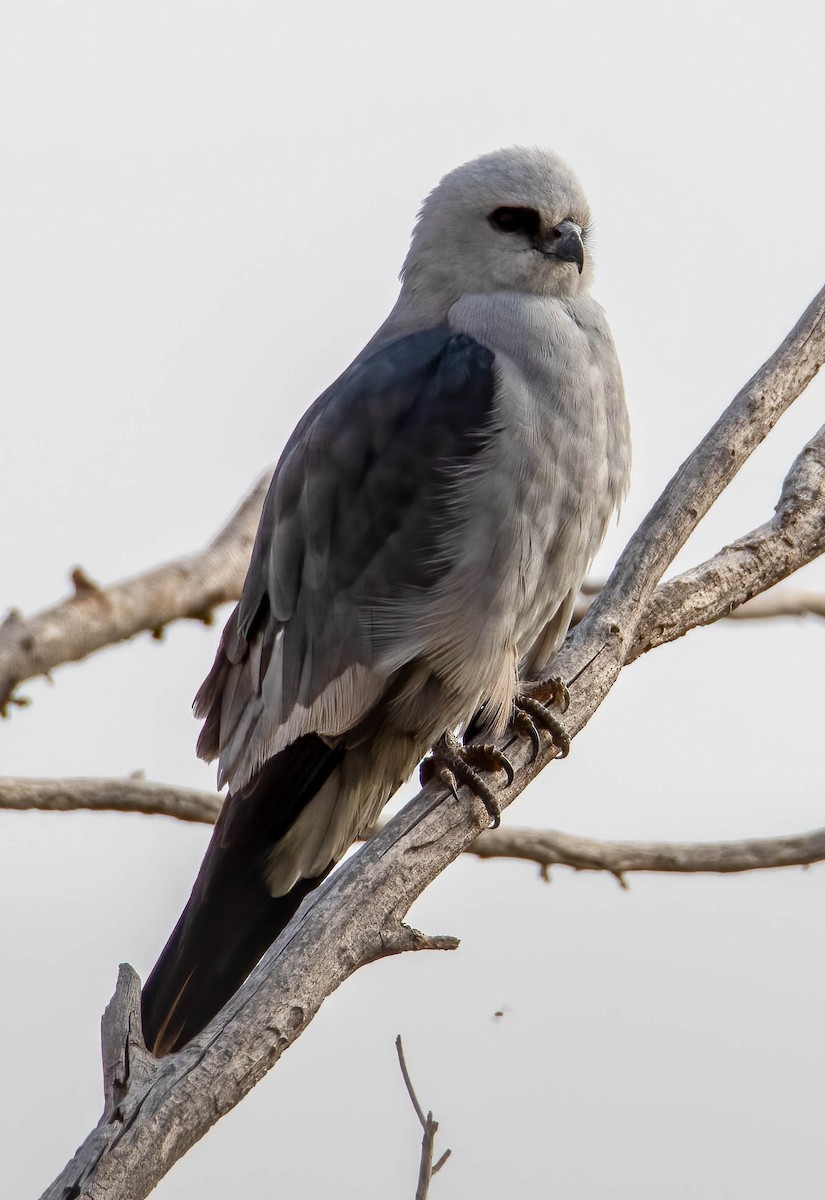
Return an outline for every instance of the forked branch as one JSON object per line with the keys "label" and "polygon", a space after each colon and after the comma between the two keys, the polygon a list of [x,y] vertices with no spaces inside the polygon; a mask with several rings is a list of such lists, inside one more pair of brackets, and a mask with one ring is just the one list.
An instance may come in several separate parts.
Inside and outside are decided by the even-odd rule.
{"label": "forked branch", "polygon": [[449,1148],[442,1154],[434,1165],[435,1136],[439,1127],[438,1122],[434,1120],[431,1110],[425,1116],[414,1089],[406,1063],[401,1036],[397,1035],[395,1044],[400,1067],[405,1086],[417,1117],[422,1128],[422,1141],[419,1174],[415,1196],[415,1200],[426,1200],[429,1193],[430,1181],[446,1162],[452,1152]]}
{"label": "forked branch", "polygon": [[[52,1200],[95,1196],[95,1200],[142,1200],[181,1155],[252,1088],[310,1022],[325,998],[361,965],[401,950],[455,945],[454,939],[424,937],[402,924],[413,901],[481,832],[488,820],[481,801],[462,792],[458,801],[429,785],[322,885],[272,947],[238,993],[191,1044],[144,1072],[145,1058],[137,1074],[118,1081],[120,1098],[114,1117],[107,1115],[45,1195]],[[815,374],[825,357],[825,288],[776,352],[750,381],[674,477],[629,544],[588,614],[568,639],[551,668],[567,682],[572,699],[564,721],[572,737],[581,730],[608,694],[633,647],[653,645],[657,633],[650,615],[651,599],[663,573],[696,525],[745,460]],[[548,743],[532,761],[526,741],[505,745],[516,771],[512,784],[498,795],[504,809],[554,756]],[[786,567],[765,559],[746,585],[753,594],[774,583]],[[126,1004],[114,1045],[134,1045],[135,1009]],[[669,618],[682,633],[698,622],[691,606],[677,600]],[[814,476],[822,467],[816,452],[810,456]],[[108,1030],[109,1059],[119,1061]]]}

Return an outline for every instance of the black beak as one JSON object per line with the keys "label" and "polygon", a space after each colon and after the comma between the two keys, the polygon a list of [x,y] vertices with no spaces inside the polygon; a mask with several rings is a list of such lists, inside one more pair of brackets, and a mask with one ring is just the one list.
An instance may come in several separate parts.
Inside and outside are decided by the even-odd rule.
{"label": "black beak", "polygon": [[566,262],[575,263],[581,275],[584,262],[584,250],[581,227],[571,220],[564,220],[551,231],[550,235],[537,243],[536,248],[546,256],[554,256]]}

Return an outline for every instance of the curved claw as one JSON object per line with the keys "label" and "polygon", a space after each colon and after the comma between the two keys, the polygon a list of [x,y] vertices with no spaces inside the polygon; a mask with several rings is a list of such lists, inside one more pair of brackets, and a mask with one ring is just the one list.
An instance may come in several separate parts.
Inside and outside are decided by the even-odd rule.
{"label": "curved claw", "polygon": [[535,695],[523,695],[517,697],[514,703],[516,715],[512,723],[518,733],[525,730],[533,746],[533,759],[537,756],[540,748],[539,727],[548,733],[561,758],[567,757],[571,747],[571,739],[564,727]]}
{"label": "curved claw", "polygon": [[541,749],[541,738],[536,724],[530,715],[514,705],[513,715],[510,724],[517,735],[528,738],[531,743],[531,762],[535,761]]}
{"label": "curved claw", "polygon": [[419,769],[419,778],[422,788],[436,779],[458,800],[458,781],[454,772],[433,754],[426,757],[422,762]]}
{"label": "curved claw", "polygon": [[505,786],[509,787],[513,783],[515,775],[514,768],[505,754],[493,743],[471,744],[462,746],[463,756],[468,763],[489,771],[499,770],[504,772],[506,779]]}
{"label": "curved claw", "polygon": [[508,787],[514,780],[514,770],[508,759],[497,747],[487,744],[465,746],[452,735],[447,734],[436,744],[431,753],[423,762],[420,769],[420,778],[423,785],[436,778],[457,798],[458,782],[465,784],[482,802],[492,820],[492,828],[500,826],[501,809],[493,791],[481,777],[475,768],[504,771]]}

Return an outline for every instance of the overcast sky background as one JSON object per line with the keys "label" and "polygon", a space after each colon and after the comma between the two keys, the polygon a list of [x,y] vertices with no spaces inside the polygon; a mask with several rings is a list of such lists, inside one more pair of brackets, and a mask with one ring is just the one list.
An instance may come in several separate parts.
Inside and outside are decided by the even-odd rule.
{"label": "overcast sky background", "polygon": [[[2,398],[0,608],[40,609],[64,594],[73,563],[106,583],[205,544],[264,466],[274,461],[300,413],[357,352],[389,309],[418,203],[448,168],[499,145],[539,142],[564,154],[581,176],[595,212],[598,296],[608,310],[625,372],[636,449],[632,492],[595,568],[603,573],[669,477],[739,387],[786,333],[821,284],[825,257],[822,53],[825,11],[820,3],[371,3],[332,7],[241,3],[18,3],[5,7],[0,44]],[[463,939],[457,953],[407,956],[366,968],[336,993],[274,1072],[160,1183],[158,1200],[236,1196],[379,1198],[413,1195],[420,1135],[396,1066],[393,1037],[402,1032],[414,1081],[454,1155],[431,1189],[440,1200],[518,1196],[645,1200],[822,1194],[824,867],[729,878],[633,877],[628,895],[610,878],[555,871],[548,887],[529,865],[466,861],[451,867],[411,911],[414,924]],[[627,671],[566,762],[552,767],[507,814],[506,820],[613,838],[690,839],[778,834],[822,825],[823,626],[810,621],[719,625],[650,655]],[[209,831],[153,817],[0,814],[0,1149],[4,1196],[38,1196],[100,1116],[99,1019],[124,959],[145,977],[188,895]],[[208,788],[214,772],[196,760],[190,702],[214,655],[219,630],[190,625],[110,651],[23,689],[33,704],[0,726],[0,772],[36,776],[128,774]],[[825,389],[819,380],[757,453],[679,558],[687,566],[769,517],[790,461],[823,420]],[[815,564],[798,581],[825,590],[825,568]]]}

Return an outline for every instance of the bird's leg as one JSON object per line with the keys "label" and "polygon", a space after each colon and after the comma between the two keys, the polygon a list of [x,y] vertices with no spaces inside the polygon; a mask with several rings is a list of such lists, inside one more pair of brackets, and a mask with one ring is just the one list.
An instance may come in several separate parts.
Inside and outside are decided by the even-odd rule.
{"label": "bird's leg", "polygon": [[529,690],[521,693],[515,698],[511,727],[519,735],[529,738],[533,749],[533,760],[537,756],[541,748],[541,731],[547,733],[563,759],[570,751],[571,740],[562,723],[548,710],[547,703],[556,706],[563,715],[569,706],[569,692],[561,678],[551,678],[528,686]]}
{"label": "bird's leg", "polygon": [[420,769],[420,779],[423,787],[435,777],[456,797],[459,783],[465,784],[481,799],[491,818],[494,828],[499,827],[501,811],[500,806],[493,791],[479,773],[479,769],[490,771],[499,770],[505,773],[507,787],[513,781],[514,771],[508,759],[499,748],[492,744],[464,744],[448,731],[436,744],[428,757],[424,759]]}

